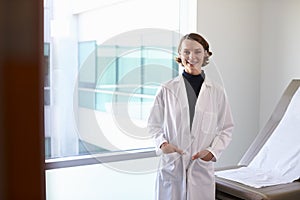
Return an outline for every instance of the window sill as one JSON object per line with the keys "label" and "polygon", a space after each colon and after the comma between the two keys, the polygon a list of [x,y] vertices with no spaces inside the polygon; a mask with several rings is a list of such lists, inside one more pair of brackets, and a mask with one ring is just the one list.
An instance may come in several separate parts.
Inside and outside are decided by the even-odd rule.
{"label": "window sill", "polygon": [[147,149],[130,150],[126,151],[112,152],[96,154],[86,155],[76,156],[57,158],[47,159],[45,162],[45,169],[48,170],[61,168],[72,167],[88,165],[105,163],[122,161],[129,160],[148,158],[157,156],[154,148],[145,148]]}

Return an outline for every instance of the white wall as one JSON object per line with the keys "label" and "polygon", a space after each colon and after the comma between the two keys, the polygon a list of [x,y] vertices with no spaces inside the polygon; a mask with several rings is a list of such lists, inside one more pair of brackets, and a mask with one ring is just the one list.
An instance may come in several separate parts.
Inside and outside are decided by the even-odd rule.
{"label": "white wall", "polygon": [[[144,169],[140,167],[140,171],[136,169],[132,171],[118,171],[120,170],[124,170],[124,167],[135,165],[136,167],[141,166],[146,166],[143,164],[147,163],[152,166],[153,160],[156,165],[157,160],[151,158],[144,159],[125,161],[115,163],[99,164],[75,167],[50,170],[46,171],[46,199],[49,200],[121,200],[150,200],[154,199],[154,193],[156,173],[152,170],[148,171],[141,171]],[[138,173],[133,173],[133,171],[138,171]],[[113,167],[112,164],[116,164]]]}
{"label": "white wall", "polygon": [[261,81],[260,102],[261,100],[260,109],[260,127],[262,127],[269,118],[279,99],[285,89],[292,79],[300,78],[300,55],[299,57],[300,47],[300,4],[300,0],[264,0],[262,6],[262,18],[261,22],[262,30],[262,40],[261,47],[262,51],[261,58]]}
{"label": "white wall", "polygon": [[198,26],[197,31],[205,36],[210,43],[213,53],[213,59],[217,64],[221,72],[231,105],[235,122],[235,127],[233,141],[216,166],[226,166],[236,164],[249,146],[259,131],[265,124],[273,111],[283,92],[293,78],[300,78],[300,58],[297,53],[300,52],[300,11],[300,1],[295,0],[204,0],[198,0]]}
{"label": "white wall", "polygon": [[230,146],[223,154],[216,166],[229,166],[237,163],[256,135],[258,131],[259,105],[260,61],[260,4],[260,0],[208,0],[200,0],[198,3],[198,32],[204,35],[209,42],[211,46],[213,54],[212,58],[217,65],[221,73],[232,109],[235,125],[233,140]]}

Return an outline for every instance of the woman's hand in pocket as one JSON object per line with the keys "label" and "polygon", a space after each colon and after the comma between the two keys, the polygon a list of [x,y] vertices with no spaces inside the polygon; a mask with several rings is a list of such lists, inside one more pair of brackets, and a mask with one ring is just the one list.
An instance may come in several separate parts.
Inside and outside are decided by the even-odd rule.
{"label": "woman's hand in pocket", "polygon": [[166,142],[161,145],[161,149],[163,152],[163,153],[167,154],[176,152],[180,154],[183,154],[183,150],[180,149],[174,145],[170,144]]}
{"label": "woman's hand in pocket", "polygon": [[192,156],[192,160],[195,160],[199,158],[205,161],[209,161],[213,159],[214,156],[213,155],[210,151],[206,150],[203,150],[199,152]]}

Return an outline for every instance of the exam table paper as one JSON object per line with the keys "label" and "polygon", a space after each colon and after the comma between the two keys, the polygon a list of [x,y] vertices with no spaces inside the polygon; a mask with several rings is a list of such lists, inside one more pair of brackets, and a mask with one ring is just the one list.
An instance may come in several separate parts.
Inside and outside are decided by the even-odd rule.
{"label": "exam table paper", "polygon": [[291,101],[282,119],[273,133],[256,156],[250,163],[248,166],[235,169],[220,171],[216,172],[216,176],[235,181],[257,188],[293,182],[295,180],[299,179],[300,175],[300,88],[298,88]]}

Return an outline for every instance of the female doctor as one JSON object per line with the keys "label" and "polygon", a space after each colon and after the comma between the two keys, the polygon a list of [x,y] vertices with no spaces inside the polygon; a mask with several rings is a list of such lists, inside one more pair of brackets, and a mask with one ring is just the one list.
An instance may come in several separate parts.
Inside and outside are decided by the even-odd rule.
{"label": "female doctor", "polygon": [[155,139],[157,153],[162,153],[156,184],[156,194],[155,196],[157,200],[215,200],[215,195],[214,162],[218,160],[223,150],[227,147],[231,140],[233,125],[232,117],[229,105],[223,88],[211,80],[204,73],[202,67],[208,64],[209,57],[213,54],[209,50],[209,45],[205,39],[200,35],[196,33],[190,33],[181,38],[178,48],[178,56],[175,60],[184,67],[183,74],[163,84],[155,99],[148,121],[148,129]]}

